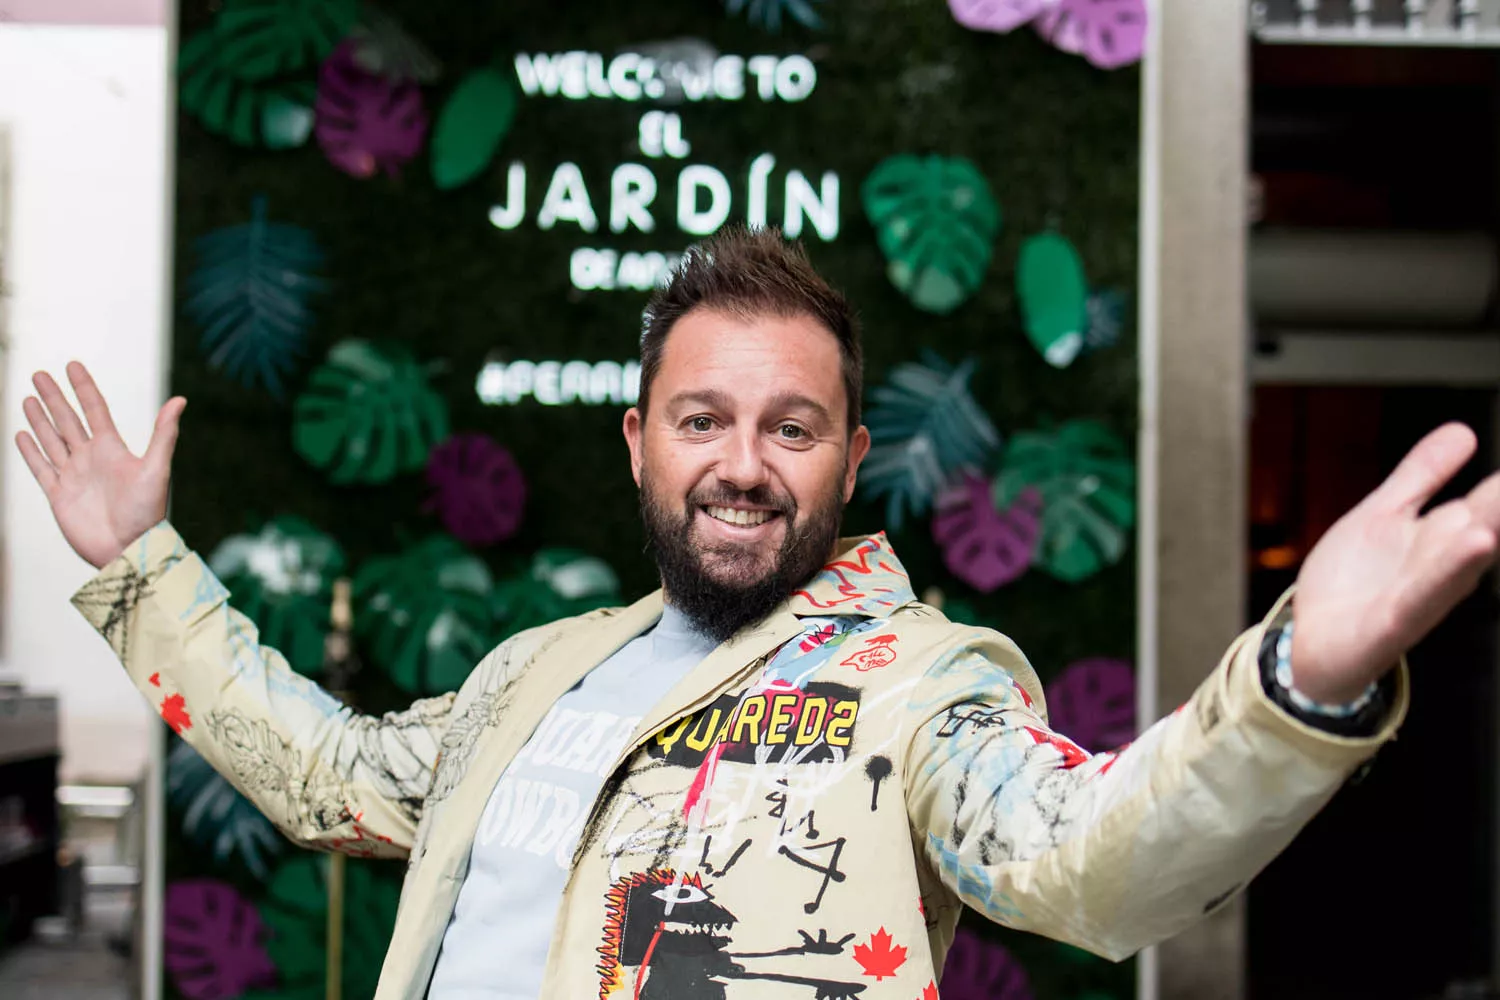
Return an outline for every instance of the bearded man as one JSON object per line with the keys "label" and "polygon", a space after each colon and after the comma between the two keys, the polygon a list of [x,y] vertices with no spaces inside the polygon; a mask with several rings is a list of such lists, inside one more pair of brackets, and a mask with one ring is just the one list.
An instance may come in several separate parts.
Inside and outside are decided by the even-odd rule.
{"label": "bearded man", "polygon": [[87,426],[43,372],[17,442],[74,550],[100,570],[74,602],[114,648],[135,684],[190,743],[299,845],[409,861],[402,902],[376,995],[384,1000],[535,1000],[540,997],[931,997],[961,907],[1118,959],[1176,932],[1241,889],[1398,727],[1408,704],[1402,655],[1472,589],[1496,555],[1500,478],[1423,515],[1422,507],[1474,452],[1465,427],[1441,427],[1321,540],[1302,568],[1296,593],[1234,642],[1190,702],[1120,751],[1091,756],[1049,728],[1037,678],[1015,643],[995,631],[953,623],[920,601],[885,536],[837,537],[870,437],[860,422],[862,352],[849,305],[774,231],[729,230],[693,249],[646,309],[640,402],[624,416],[624,435],[663,589],[634,603],[519,633],[488,654],[459,690],[381,717],[357,715],[294,671],[229,604],[226,590],[163,518],[182,398],[165,403],[144,457],[129,453],[83,366],[68,368]]}

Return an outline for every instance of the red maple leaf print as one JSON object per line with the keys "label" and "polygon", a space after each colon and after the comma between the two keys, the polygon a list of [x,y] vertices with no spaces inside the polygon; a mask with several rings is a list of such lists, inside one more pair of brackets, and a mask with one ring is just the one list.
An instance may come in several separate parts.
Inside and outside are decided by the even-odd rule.
{"label": "red maple leaf print", "polygon": [[872,935],[868,945],[856,944],[853,950],[853,956],[862,967],[864,975],[873,976],[879,981],[887,977],[893,977],[897,968],[905,962],[907,950],[905,946],[892,946],[892,939],[883,926]]}
{"label": "red maple leaf print", "polygon": [[1064,737],[1028,726],[1024,728],[1031,736],[1036,744],[1049,744],[1059,751],[1063,756],[1063,769],[1070,769],[1089,760],[1091,755]]}
{"label": "red maple leaf print", "polygon": [[939,995],[934,982],[930,982],[924,989],[920,1000],[939,1000]]}
{"label": "red maple leaf print", "polygon": [[158,672],[152,674],[148,679],[149,683],[160,688],[160,674]]}
{"label": "red maple leaf print", "polygon": [[165,698],[160,707],[161,716],[173,731],[179,734],[192,727],[192,721],[185,707],[185,700],[181,694],[173,694]]}

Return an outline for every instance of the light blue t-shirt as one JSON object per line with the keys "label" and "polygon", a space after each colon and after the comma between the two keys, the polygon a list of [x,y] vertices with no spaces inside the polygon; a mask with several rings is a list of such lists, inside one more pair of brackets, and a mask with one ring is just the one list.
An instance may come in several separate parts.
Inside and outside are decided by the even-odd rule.
{"label": "light blue t-shirt", "polygon": [[620,649],[556,702],[495,786],[475,833],[468,870],[445,933],[428,994],[429,1000],[538,1000],[557,910],[578,839],[609,770],[640,721],[672,687],[710,653],[716,644],[694,631],[682,614],[668,606],[658,624]]}

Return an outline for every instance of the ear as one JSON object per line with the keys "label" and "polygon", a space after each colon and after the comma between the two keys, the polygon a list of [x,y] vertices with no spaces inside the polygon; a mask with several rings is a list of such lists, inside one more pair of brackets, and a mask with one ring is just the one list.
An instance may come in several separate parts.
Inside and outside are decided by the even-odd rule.
{"label": "ear", "polygon": [[632,475],[638,487],[641,483],[643,418],[638,408],[632,407],[626,411],[623,421],[623,431],[629,450],[632,469]]}
{"label": "ear", "polygon": [[857,473],[859,466],[868,453],[871,444],[869,432],[865,426],[861,424],[850,438],[848,457],[848,464],[844,489],[844,503],[850,502],[855,488]]}

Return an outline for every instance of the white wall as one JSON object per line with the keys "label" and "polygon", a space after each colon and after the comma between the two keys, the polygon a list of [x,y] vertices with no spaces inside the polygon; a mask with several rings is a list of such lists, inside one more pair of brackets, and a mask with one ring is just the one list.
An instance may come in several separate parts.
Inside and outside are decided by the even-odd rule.
{"label": "white wall", "polygon": [[104,643],[71,607],[68,598],[93,572],[62,540],[41,493],[10,440],[25,423],[20,406],[39,367],[59,375],[68,359],[82,360],[95,375],[130,446],[143,449],[165,386],[164,312],[167,268],[168,38],[165,27],[92,27],[0,23],[0,126],[9,129],[12,156],[7,270],[9,339],[0,404],[5,432],[3,475],[3,598],[0,602],[0,669],[20,677],[29,688],[61,695],[65,780],[114,781],[137,779],[146,763],[151,715]]}

